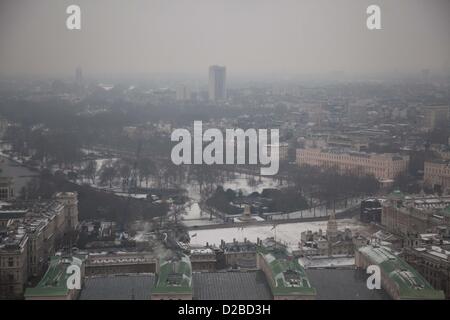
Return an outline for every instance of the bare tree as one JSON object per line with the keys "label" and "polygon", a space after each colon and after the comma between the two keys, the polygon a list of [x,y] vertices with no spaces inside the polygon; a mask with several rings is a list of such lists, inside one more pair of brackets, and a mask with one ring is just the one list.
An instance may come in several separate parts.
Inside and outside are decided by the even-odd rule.
{"label": "bare tree", "polygon": [[83,175],[87,177],[87,178],[91,180],[92,184],[95,184],[95,182],[97,174],[97,162],[94,160],[90,160],[86,165],[83,170]]}

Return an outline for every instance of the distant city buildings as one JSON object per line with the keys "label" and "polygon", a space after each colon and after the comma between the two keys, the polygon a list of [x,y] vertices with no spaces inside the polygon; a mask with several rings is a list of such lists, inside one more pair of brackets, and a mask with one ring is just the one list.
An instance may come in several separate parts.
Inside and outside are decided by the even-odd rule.
{"label": "distant city buildings", "polygon": [[450,161],[446,160],[436,159],[432,159],[434,160],[425,161],[424,166],[424,185],[430,188],[434,192],[446,194],[450,194]]}
{"label": "distant city buildings", "polygon": [[280,143],[278,144],[271,144],[267,145],[268,153],[269,157],[272,153],[273,152],[278,152],[279,160],[282,161],[287,161],[289,157],[288,158],[289,144],[287,143]]}
{"label": "distant city buildings", "polygon": [[401,235],[406,235],[410,233],[418,233],[431,232],[439,227],[450,228],[450,197],[426,196],[407,196],[396,190],[388,196],[387,200],[383,202],[381,222],[388,232]]}
{"label": "distant city buildings", "polygon": [[368,149],[368,139],[357,135],[351,136],[339,134],[310,134],[306,137],[300,140],[306,148],[339,148],[358,152],[362,152]]}
{"label": "distant city buildings", "polygon": [[423,127],[427,130],[431,131],[439,127],[447,127],[449,123],[449,106],[430,106],[424,107],[424,120]]}
{"label": "distant city buildings", "polygon": [[307,148],[303,149],[297,149],[296,159],[297,165],[306,165],[328,169],[335,169],[341,173],[348,173],[359,176],[368,175],[372,175],[377,179],[381,181],[386,180],[392,180],[399,175],[407,171],[409,161],[409,157],[396,154],[373,154],[348,151],[344,151],[340,149],[334,149]]}
{"label": "distant city buildings", "polygon": [[227,99],[226,78],[226,67],[214,65],[209,67],[209,82],[208,86],[209,100],[214,101],[218,101]]}
{"label": "distant city buildings", "polygon": [[176,89],[176,100],[179,101],[187,101],[191,100],[191,91],[187,86],[183,85],[179,85]]}

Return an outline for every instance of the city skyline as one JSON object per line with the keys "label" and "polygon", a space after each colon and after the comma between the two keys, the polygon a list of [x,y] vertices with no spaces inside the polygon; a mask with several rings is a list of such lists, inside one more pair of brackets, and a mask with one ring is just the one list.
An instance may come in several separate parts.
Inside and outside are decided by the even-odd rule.
{"label": "city skyline", "polygon": [[[0,300],[148,300],[145,305],[179,317],[198,316],[212,319],[226,315],[278,315],[283,300],[450,300],[450,0],[437,0],[0,0]],[[294,308],[309,306],[317,310],[317,303],[297,302]],[[171,300],[167,306],[155,300]]]}

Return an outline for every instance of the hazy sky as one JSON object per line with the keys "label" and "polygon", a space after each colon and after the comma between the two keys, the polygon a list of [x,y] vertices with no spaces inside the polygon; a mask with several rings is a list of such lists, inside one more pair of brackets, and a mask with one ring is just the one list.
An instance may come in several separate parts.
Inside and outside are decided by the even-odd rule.
{"label": "hazy sky", "polygon": [[[229,74],[267,73],[320,73],[338,70],[349,72],[398,71],[418,71],[424,68],[435,70],[450,70],[450,0],[76,0],[0,0],[0,74],[73,74],[76,66],[81,65],[85,74],[144,74],[156,72],[206,74],[208,65],[215,64],[226,65]],[[82,31],[70,31],[66,29],[66,7],[71,4],[80,5],[82,12]],[[371,4],[381,5],[383,30],[369,31],[366,27],[366,7]]]}

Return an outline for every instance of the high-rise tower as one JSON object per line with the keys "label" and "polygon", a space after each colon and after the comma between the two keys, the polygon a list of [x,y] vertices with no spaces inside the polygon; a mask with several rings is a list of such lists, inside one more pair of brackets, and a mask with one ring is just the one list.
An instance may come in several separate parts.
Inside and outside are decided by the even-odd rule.
{"label": "high-rise tower", "polygon": [[216,101],[225,100],[227,95],[226,88],[226,67],[214,65],[209,67],[209,100]]}

